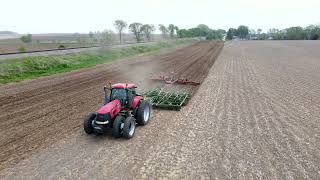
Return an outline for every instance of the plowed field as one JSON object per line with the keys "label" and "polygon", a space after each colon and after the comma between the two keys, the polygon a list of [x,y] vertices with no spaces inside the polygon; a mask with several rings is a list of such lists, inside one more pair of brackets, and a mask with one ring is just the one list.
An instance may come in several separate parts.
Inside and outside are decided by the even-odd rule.
{"label": "plowed field", "polygon": [[[1,136],[1,168],[8,167],[0,172],[0,179],[159,179],[304,179],[320,179],[320,41],[242,41],[238,42],[227,42],[211,69],[210,68],[223,44],[211,42],[202,42],[172,53],[131,61],[100,66],[89,70],[12,85],[1,87]],[[179,75],[203,82],[199,88],[191,88],[191,92],[196,92],[187,105],[179,111],[154,110],[152,118],[146,127],[138,127],[134,138],[129,140],[115,139],[109,135],[101,136],[88,136],[80,129],[82,118],[88,111],[93,111],[102,104],[101,86],[110,76],[115,81],[129,80],[142,85],[142,89],[156,85],[147,80],[148,76],[159,73],[169,73],[175,70]],[[20,160],[19,164],[11,165]]]}
{"label": "plowed field", "polygon": [[60,75],[22,83],[0,87],[0,151],[0,169],[13,164],[26,157],[35,150],[48,145],[77,131],[82,124],[82,119],[87,113],[95,111],[98,107],[102,105],[103,99],[102,87],[109,81],[114,83],[119,82],[132,82],[137,84],[142,91],[159,85],[148,80],[153,75],[157,75],[164,74],[171,75],[171,72],[175,72],[176,76],[190,79],[201,82],[207,74],[213,63],[218,56],[223,46],[223,42],[201,42],[170,53],[149,57],[143,57],[99,66],[95,68],[80,71],[64,75]]}

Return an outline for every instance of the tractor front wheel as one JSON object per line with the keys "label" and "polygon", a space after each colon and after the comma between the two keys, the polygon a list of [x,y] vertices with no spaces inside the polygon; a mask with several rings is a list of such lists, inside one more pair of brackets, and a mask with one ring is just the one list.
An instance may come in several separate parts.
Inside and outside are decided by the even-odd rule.
{"label": "tractor front wheel", "polygon": [[124,122],[123,132],[123,136],[127,139],[129,139],[133,137],[135,132],[136,124],[135,118],[133,117],[127,117]]}
{"label": "tractor front wheel", "polygon": [[125,119],[126,118],[120,115],[118,115],[115,119],[113,125],[112,131],[112,135],[116,138],[122,137],[120,136],[123,134],[123,130]]}
{"label": "tractor front wheel", "polygon": [[145,125],[149,122],[151,111],[151,106],[149,102],[144,100],[142,101],[141,101],[138,107],[136,114],[137,121],[138,125],[144,126]]}
{"label": "tractor front wheel", "polygon": [[96,115],[95,113],[91,113],[84,119],[83,128],[84,126],[84,131],[88,134],[92,134],[93,132],[92,121],[95,119]]}

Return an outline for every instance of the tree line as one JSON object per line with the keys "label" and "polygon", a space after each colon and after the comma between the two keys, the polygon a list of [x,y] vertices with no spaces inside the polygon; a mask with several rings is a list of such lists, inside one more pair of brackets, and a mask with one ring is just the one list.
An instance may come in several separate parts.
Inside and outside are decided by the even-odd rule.
{"label": "tree line", "polygon": [[[169,38],[183,38],[202,37],[208,40],[221,40],[228,39],[226,40],[239,39],[262,40],[320,40],[320,24],[316,25],[311,25],[303,28],[299,26],[291,27],[284,29],[280,30],[275,28],[270,29],[266,32],[262,32],[262,29],[256,29],[258,30],[251,29],[247,26],[241,25],[237,28],[231,28],[227,31],[220,29],[215,30],[210,28],[204,24],[200,24],[194,28],[186,29],[179,29],[179,27],[173,24],[166,26],[163,24],[159,24],[158,29],[164,39]],[[122,20],[116,20],[113,24],[119,36],[120,45],[123,41],[123,33],[127,28],[133,34],[136,41],[140,42],[144,40],[151,41],[156,28],[153,24],[144,24],[136,22],[129,24]],[[90,32],[88,36],[92,39],[93,43],[112,43],[116,40],[116,36],[112,30],[106,30],[102,32]],[[27,43],[32,42],[32,34],[28,34],[21,37],[21,41]],[[81,42],[80,35],[77,40]]]}
{"label": "tree line", "polygon": [[262,29],[258,28],[260,29],[255,30],[253,29],[249,30],[249,28],[250,27],[241,25],[237,29],[233,28],[230,28],[227,33],[226,39],[231,40],[237,38],[241,39],[262,40],[319,40],[320,38],[320,25],[310,25],[306,27],[302,27],[298,26],[286,28],[281,30],[274,28],[270,29],[266,32],[262,33]]}
{"label": "tree line", "polygon": [[[216,30],[210,29],[207,25],[201,24],[194,28],[186,29],[179,29],[179,27],[173,24],[169,24],[168,26],[162,25],[164,24],[159,24],[158,26],[158,30],[160,31],[163,38],[179,38],[200,37],[204,37],[209,40],[222,40],[223,36],[226,32],[225,30],[221,29]],[[128,25],[125,21],[121,20],[117,20],[113,23],[119,35],[119,40],[121,44],[122,42],[122,36],[125,29],[128,28],[130,32],[134,35],[135,39],[137,42],[141,42],[144,36],[148,41],[151,41],[152,37],[152,35],[156,29],[154,25],[150,24],[144,24],[135,22]]]}

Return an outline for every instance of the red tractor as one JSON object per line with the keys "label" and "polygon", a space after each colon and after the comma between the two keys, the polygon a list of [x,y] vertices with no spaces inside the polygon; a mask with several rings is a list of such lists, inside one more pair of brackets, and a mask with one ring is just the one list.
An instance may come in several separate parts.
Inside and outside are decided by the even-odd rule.
{"label": "red tractor", "polygon": [[[110,88],[104,87],[105,97],[105,104],[96,113],[92,113],[87,116],[84,121],[84,131],[88,134],[96,133],[97,134],[104,134],[107,130],[112,128],[112,133],[114,137],[118,138],[122,136],[128,139],[132,138],[134,136],[136,124],[143,126],[147,124],[150,118],[151,108],[149,102],[144,100],[143,96],[136,93],[137,86],[133,84],[117,83],[119,84],[110,85]],[[108,90],[112,92],[108,95]]]}

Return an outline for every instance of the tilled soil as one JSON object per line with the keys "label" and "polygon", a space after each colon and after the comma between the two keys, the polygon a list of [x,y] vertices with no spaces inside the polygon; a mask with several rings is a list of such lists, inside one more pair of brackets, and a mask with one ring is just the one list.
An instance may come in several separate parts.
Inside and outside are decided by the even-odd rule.
{"label": "tilled soil", "polygon": [[[81,126],[84,116],[90,112],[96,111],[103,101],[103,94],[102,87],[109,81],[113,83],[120,82],[132,82],[137,84],[142,91],[158,86],[160,83],[153,83],[149,78],[154,75],[166,74],[170,76],[173,71],[177,77],[182,77],[197,81],[202,82],[219,54],[223,46],[223,42],[201,42],[170,53],[121,61],[115,63],[102,65],[96,67],[62,75],[53,76],[0,87],[0,108],[0,170],[11,166],[30,155],[40,148],[43,148],[78,131]],[[198,87],[189,87],[194,92]],[[153,116],[158,116],[156,111]]]}
{"label": "tilled soil", "polygon": [[[63,139],[37,154],[22,161],[13,167],[3,170],[0,174],[0,178],[7,179],[17,178],[42,179],[169,179],[319,179],[320,175],[320,72],[319,50],[320,42],[312,41],[244,41],[227,43],[208,75],[187,106],[179,112],[174,111],[154,110],[152,119],[147,126],[138,128],[135,136],[132,140],[114,139],[110,135],[100,136],[87,136],[82,130],[78,130],[67,138]],[[98,106],[99,96],[97,95],[95,103],[87,111]]]}

